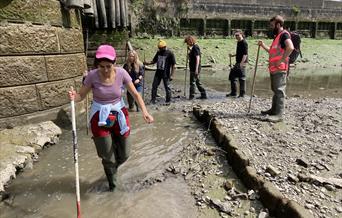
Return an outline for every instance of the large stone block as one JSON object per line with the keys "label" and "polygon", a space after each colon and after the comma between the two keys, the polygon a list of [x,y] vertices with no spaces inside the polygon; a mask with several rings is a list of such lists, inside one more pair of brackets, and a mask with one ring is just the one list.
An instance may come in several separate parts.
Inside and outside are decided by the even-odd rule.
{"label": "large stone block", "polygon": [[79,28],[80,30],[81,26],[81,17],[79,12],[75,12],[77,11],[74,9],[70,10],[69,9],[70,17],[70,27],[75,28]]}
{"label": "large stone block", "polygon": [[15,116],[30,113],[37,111],[41,109],[38,98],[36,90],[35,85],[29,85],[27,86],[23,86],[3,88],[0,88],[0,118],[11,116]]}
{"label": "large stone block", "polygon": [[39,0],[41,1],[39,10],[40,10],[41,17],[41,21],[44,23],[49,23],[53,25],[63,26],[62,25],[63,23],[61,10],[61,6],[59,2],[60,1],[52,0]]}
{"label": "large stone block", "polygon": [[86,69],[85,55],[82,53],[78,53],[80,54],[61,55],[57,56],[46,56],[46,60],[47,72],[49,81],[51,81],[70,78],[78,76],[81,76]]}
{"label": "large stone block", "polygon": [[59,40],[61,53],[78,52],[84,52],[83,37],[81,30],[77,29],[60,29],[58,30],[58,34]]}
{"label": "large stone block", "polygon": [[44,58],[43,56],[15,56],[1,57],[0,55],[0,87],[8,86],[23,85],[30,84],[47,81],[47,77]]}
{"label": "large stone block", "polygon": [[21,24],[12,24],[7,26],[0,26],[0,52],[2,55],[13,54],[32,54],[55,53],[59,53],[58,41],[57,36],[56,29],[58,28],[53,27],[33,25]]}
{"label": "large stone block", "polygon": [[281,192],[270,182],[266,181],[263,185],[263,187],[259,190],[260,198],[264,206],[268,208],[270,212],[270,213],[274,213],[282,202],[283,197],[284,198]]}
{"label": "large stone block", "polygon": [[63,105],[68,103],[69,101],[67,94],[67,92],[70,88],[71,86],[75,87],[75,84],[74,79],[67,79],[69,80],[64,80],[53,82],[38,84],[37,83],[37,88],[41,101],[42,107],[44,110],[47,109]]}
{"label": "large stone block", "polygon": [[23,21],[40,22],[40,15],[39,10],[40,0],[34,0],[36,1],[28,0],[16,0],[8,1],[10,0],[5,0],[4,3],[0,3],[0,20],[14,20],[19,21],[17,20]]}

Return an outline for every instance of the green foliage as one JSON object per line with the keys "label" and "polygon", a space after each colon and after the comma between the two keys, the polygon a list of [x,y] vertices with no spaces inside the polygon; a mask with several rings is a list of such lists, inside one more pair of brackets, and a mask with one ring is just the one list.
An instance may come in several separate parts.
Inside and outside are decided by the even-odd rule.
{"label": "green foliage", "polygon": [[292,8],[292,11],[296,17],[301,11],[300,8],[297,6],[295,4]]}
{"label": "green foliage", "polygon": [[[302,46],[303,58],[307,60],[308,65],[320,63],[324,65],[333,66],[341,66],[340,60],[342,48],[342,40],[320,40],[308,38],[302,39]],[[236,40],[229,38],[206,39],[198,38],[198,44],[201,48],[202,56],[202,64],[211,64],[211,58],[215,59],[217,65],[223,65],[227,66],[229,62],[228,53],[235,53],[236,47]],[[146,60],[152,60],[157,50],[157,45],[158,37],[153,39],[131,39],[132,46],[137,49],[141,60],[145,56]],[[177,65],[185,65],[186,49],[183,38],[166,38],[167,46],[175,53]],[[257,50],[257,43],[258,39],[246,38],[249,46],[249,67],[254,67]],[[261,48],[259,58],[259,64],[267,64],[268,58],[268,54]],[[272,41],[271,39],[264,39],[265,45],[270,45]],[[232,59],[233,64],[236,59]]]}

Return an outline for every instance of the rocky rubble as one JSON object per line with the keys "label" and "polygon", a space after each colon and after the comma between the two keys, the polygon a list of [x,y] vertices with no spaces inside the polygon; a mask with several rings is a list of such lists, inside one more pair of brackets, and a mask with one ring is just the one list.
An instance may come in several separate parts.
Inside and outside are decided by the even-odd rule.
{"label": "rocky rubble", "polygon": [[243,214],[258,218],[258,214],[262,216],[263,214],[268,215],[267,209],[263,208],[260,202],[258,193],[251,190],[247,190],[236,177],[228,163],[226,156],[226,152],[217,146],[208,131],[203,130],[198,132],[198,134],[192,142],[184,148],[180,155],[168,166],[167,170],[170,174],[181,175],[187,182],[196,201],[196,204],[204,217],[215,217],[209,212],[209,207],[218,211],[220,217],[239,216]]}
{"label": "rocky rubble", "polygon": [[60,128],[50,121],[34,124],[23,126],[14,127],[13,129],[5,129],[0,132],[0,179],[0,196],[1,200],[5,199],[7,195],[5,191],[5,187],[11,180],[11,179],[15,178],[17,173],[26,167],[32,167],[32,163],[37,160],[39,151],[45,147],[52,144],[56,144],[62,132]]}
{"label": "rocky rubble", "polygon": [[256,169],[258,174],[264,177],[275,185],[281,193],[291,200],[295,200],[309,210],[316,217],[341,217],[342,192],[341,188],[342,174],[342,99],[305,99],[293,98],[287,99],[285,121],[277,123],[266,122],[263,116],[259,115],[260,111],[266,109],[271,103],[269,99],[254,98],[252,112],[248,115],[247,111],[249,99],[227,99],[221,102],[206,104],[201,104],[202,108],[209,111],[225,128],[227,133],[232,137],[250,160],[252,166]]}

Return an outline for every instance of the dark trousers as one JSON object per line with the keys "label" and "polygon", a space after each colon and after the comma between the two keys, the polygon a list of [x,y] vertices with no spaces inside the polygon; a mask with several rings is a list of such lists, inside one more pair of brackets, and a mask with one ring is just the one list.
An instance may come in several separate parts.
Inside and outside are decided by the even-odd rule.
{"label": "dark trousers", "polygon": [[190,72],[190,96],[188,97],[192,98],[194,97],[195,91],[195,86],[197,86],[197,88],[201,94],[201,97],[206,97],[206,91],[203,87],[200,81],[200,78],[198,73],[196,76],[195,72]]}
{"label": "dark trousers", "polygon": [[154,101],[156,100],[157,92],[158,87],[162,79],[163,81],[163,82],[166,94],[166,102],[170,102],[171,98],[171,91],[170,84],[170,80],[169,78],[159,74],[159,73],[156,72],[152,85],[152,99],[150,100]]}
{"label": "dark trousers", "polygon": [[240,92],[240,96],[244,96],[246,92],[246,71],[245,67],[240,68],[239,64],[235,64],[233,68],[230,70],[229,79],[231,82],[231,95],[237,95],[237,83],[239,80]]}

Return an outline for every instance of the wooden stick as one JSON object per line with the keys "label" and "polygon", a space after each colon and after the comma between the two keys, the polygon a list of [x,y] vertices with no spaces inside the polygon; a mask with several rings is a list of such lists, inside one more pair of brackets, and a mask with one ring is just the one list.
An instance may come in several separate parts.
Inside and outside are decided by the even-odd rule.
{"label": "wooden stick", "polygon": [[249,104],[248,113],[250,113],[251,109],[252,97],[253,99],[254,91],[255,81],[257,69],[259,56],[260,49],[260,45],[258,45],[258,48],[257,53],[255,66],[253,78],[251,93]]}

